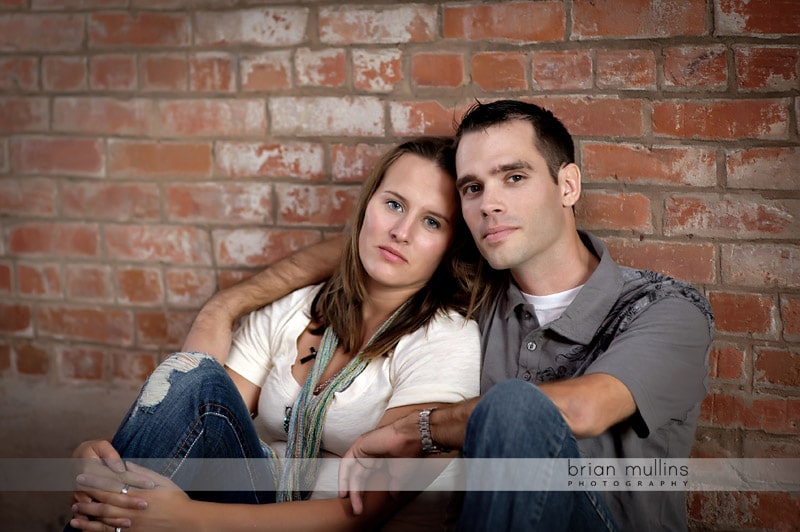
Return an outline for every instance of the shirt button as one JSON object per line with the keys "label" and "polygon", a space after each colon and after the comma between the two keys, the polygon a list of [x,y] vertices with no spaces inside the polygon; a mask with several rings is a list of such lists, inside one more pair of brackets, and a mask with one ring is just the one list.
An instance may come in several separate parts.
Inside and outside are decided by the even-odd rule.
{"label": "shirt button", "polygon": [[530,381],[531,380],[531,376],[530,372],[525,372],[523,375],[523,379],[526,381]]}
{"label": "shirt button", "polygon": [[537,348],[537,344],[535,342],[531,341],[529,342],[528,342],[526,346],[529,351],[533,351]]}

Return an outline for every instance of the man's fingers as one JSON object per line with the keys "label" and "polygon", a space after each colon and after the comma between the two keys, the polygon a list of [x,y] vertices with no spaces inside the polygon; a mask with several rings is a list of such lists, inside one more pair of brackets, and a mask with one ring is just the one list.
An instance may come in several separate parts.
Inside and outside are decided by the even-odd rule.
{"label": "man's fingers", "polygon": [[124,529],[130,528],[131,524],[130,520],[126,520],[120,521],[115,524],[110,524],[103,521],[93,521],[83,517],[75,517],[71,519],[69,524],[74,528],[88,532],[114,532],[117,527]]}

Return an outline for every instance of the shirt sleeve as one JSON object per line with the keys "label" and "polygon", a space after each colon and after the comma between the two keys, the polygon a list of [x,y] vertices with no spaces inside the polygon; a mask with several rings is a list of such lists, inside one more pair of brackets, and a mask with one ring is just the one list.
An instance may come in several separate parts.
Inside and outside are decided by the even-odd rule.
{"label": "shirt sleeve", "polygon": [[689,412],[704,398],[707,392],[708,356],[712,335],[706,317],[691,302],[678,298],[672,297],[655,302],[633,321],[628,329],[613,340],[609,347],[588,369],[586,374],[605,373],[616,377],[626,385],[632,394],[638,409],[633,419],[633,427],[641,438],[672,420],[684,421]]}
{"label": "shirt sleeve", "polygon": [[427,326],[405,337],[400,341],[391,357],[390,378],[393,389],[387,408],[426,402],[457,402],[479,395],[480,349],[480,338],[477,323],[465,319],[455,312],[448,315],[439,315]]}

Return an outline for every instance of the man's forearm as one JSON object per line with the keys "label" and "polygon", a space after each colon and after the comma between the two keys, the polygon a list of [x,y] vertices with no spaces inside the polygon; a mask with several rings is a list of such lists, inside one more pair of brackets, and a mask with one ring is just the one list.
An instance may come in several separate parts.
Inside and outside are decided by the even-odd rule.
{"label": "man's forearm", "polygon": [[472,412],[480,399],[480,396],[472,399],[449,405],[438,408],[433,411],[430,416],[430,427],[432,439],[441,446],[451,449],[461,449],[466,435],[466,431],[467,423]]}

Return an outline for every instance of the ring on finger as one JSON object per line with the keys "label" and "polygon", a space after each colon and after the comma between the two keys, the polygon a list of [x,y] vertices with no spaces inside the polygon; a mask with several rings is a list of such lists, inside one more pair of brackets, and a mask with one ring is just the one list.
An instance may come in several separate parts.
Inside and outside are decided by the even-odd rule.
{"label": "ring on finger", "polygon": [[[130,485],[126,483],[127,484],[124,484],[121,490],[121,494],[127,494],[130,488]],[[119,530],[119,527],[118,528]]]}
{"label": "ring on finger", "polygon": [[116,527],[115,530],[115,532],[122,532],[122,527]]}

